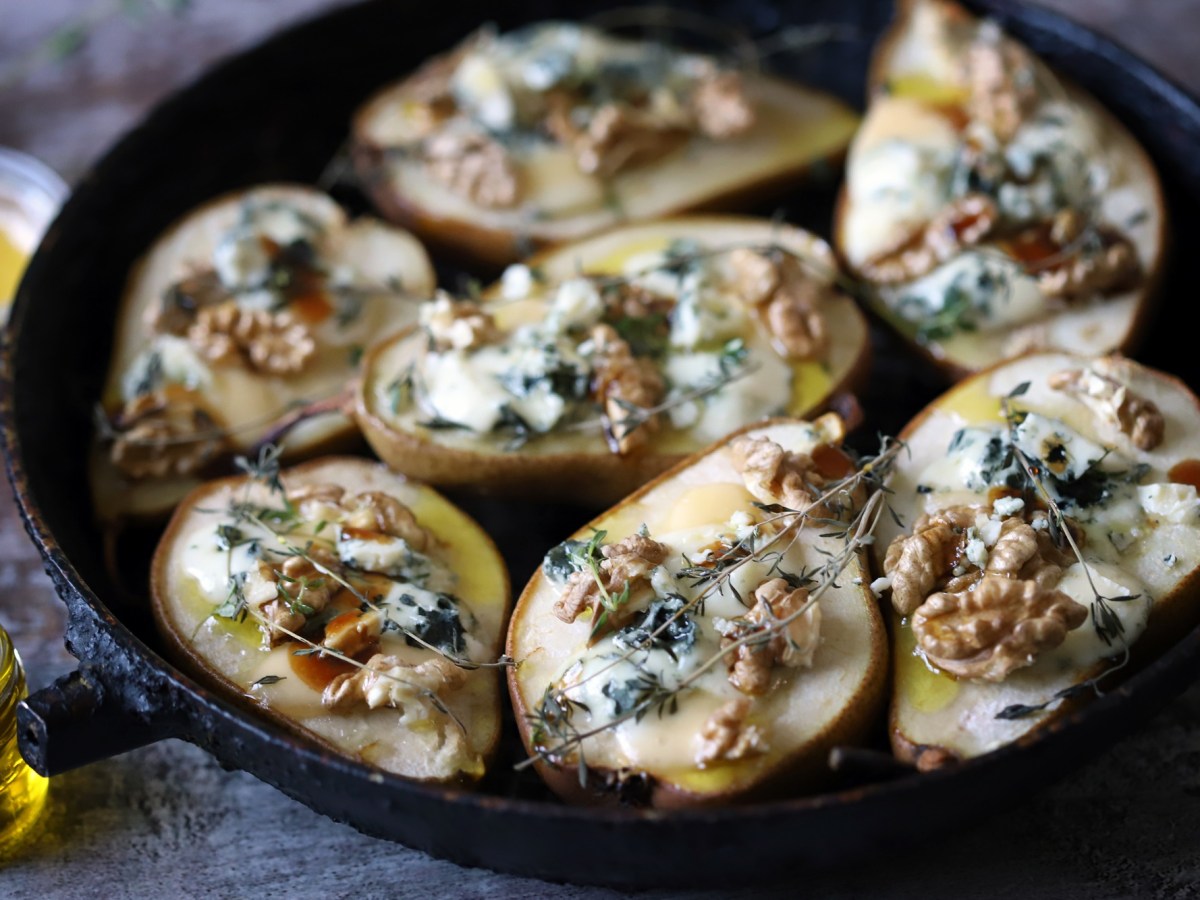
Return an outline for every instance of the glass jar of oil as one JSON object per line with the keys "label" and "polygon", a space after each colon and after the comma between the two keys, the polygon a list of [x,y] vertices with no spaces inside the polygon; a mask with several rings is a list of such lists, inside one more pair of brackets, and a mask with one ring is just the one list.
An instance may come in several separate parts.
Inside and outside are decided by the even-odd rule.
{"label": "glass jar of oil", "polygon": [[29,831],[38,818],[46,798],[48,780],[35,772],[26,764],[17,747],[16,704],[28,694],[22,662],[7,633],[0,627],[0,859],[7,855]]}
{"label": "glass jar of oil", "polygon": [[54,172],[34,158],[14,150],[0,147],[0,324],[4,321],[29,257],[66,195],[66,186]]}

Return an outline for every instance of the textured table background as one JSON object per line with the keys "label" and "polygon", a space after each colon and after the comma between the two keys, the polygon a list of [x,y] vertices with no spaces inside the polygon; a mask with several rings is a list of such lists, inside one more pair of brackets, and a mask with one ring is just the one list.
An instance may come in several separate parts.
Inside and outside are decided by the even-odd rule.
{"label": "textured table background", "polygon": [[[331,823],[243,773],[224,773],[202,750],[168,741],[55,779],[43,829],[0,872],[0,898],[230,897],[234,896],[587,898],[620,896],[612,891],[561,886],[460,868]],[[1037,900],[1044,898],[1200,897],[1200,688],[1195,688],[1154,719],[1149,726],[1052,789],[1035,793],[998,817],[981,808],[978,828],[928,847],[921,855],[892,859],[746,893],[759,898],[796,896],[983,896]],[[63,64],[41,65],[30,75],[7,83],[0,74],[0,142],[35,154],[74,181],[99,152],[162,96],[191,79],[214,61],[294,19],[334,4],[324,0],[196,0],[185,21],[152,16],[139,25],[120,20],[100,26],[82,51]],[[12,633],[36,688],[73,667],[62,645],[63,612],[3,488],[0,498],[0,620]],[[1200,0],[1053,0],[1047,3],[1115,37],[1193,89],[1200,92]],[[63,22],[106,4],[101,0],[0,0],[0,73]]]}

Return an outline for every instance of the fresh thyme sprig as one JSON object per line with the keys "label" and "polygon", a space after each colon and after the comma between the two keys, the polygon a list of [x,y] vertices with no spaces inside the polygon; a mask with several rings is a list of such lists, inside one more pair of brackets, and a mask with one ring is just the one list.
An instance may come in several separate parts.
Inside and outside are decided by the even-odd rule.
{"label": "fresh thyme sprig", "polygon": [[[266,552],[303,559],[324,576],[351,593],[362,607],[386,615],[385,611],[372,597],[334,569],[324,564],[311,553],[311,539],[308,547],[302,547],[293,540],[297,509],[287,498],[280,476],[281,448],[264,447],[254,461],[240,455],[234,462],[249,478],[243,499],[231,505],[229,510],[237,522],[250,522],[267,533],[275,536],[283,550],[264,548]],[[413,631],[389,619],[393,629],[417,645],[436,653],[463,670],[510,667],[514,662],[504,654],[496,661],[478,662],[449,652],[432,644]],[[231,593],[213,615],[241,621],[248,610],[240,580],[231,571],[232,543],[227,540],[227,575]],[[249,503],[249,493],[254,482],[262,483],[273,493],[283,498],[283,508],[276,508]],[[308,642],[315,652],[325,652],[328,648]]]}
{"label": "fresh thyme sprig", "polygon": [[[304,645],[307,649],[300,651],[293,651],[294,655],[317,654],[334,658],[361,670],[370,669],[368,665],[336,650],[317,643],[277,623],[272,622],[252,607],[245,606],[247,613],[258,622],[260,626],[276,630]],[[410,688],[424,698],[437,710],[451,719],[464,735],[468,734],[466,726],[434,691],[381,669],[372,669],[377,675]]]}
{"label": "fresh thyme sprig", "polygon": [[1012,400],[1025,394],[1031,385],[1023,381],[1001,399],[1001,411],[1009,430],[1009,441],[1013,457],[1022,470],[1030,488],[1046,506],[1050,532],[1057,544],[1067,546],[1081,567],[1093,596],[1090,613],[1093,629],[1108,648],[1119,642],[1123,651],[1121,659],[1094,677],[1059,691],[1038,705],[1014,704],[1001,710],[995,717],[1004,720],[1019,719],[1041,711],[1055,703],[1090,689],[1101,697],[1100,681],[1126,666],[1131,655],[1123,621],[1113,609],[1110,603],[1129,602],[1140,598],[1141,594],[1128,594],[1110,597],[1102,594],[1096,586],[1091,570],[1078,545],[1066,516],[1041,477],[1041,467],[1029,459],[1019,445],[1017,429],[1023,419],[1023,413],[1013,409]]}
{"label": "fresh thyme sprig", "polygon": [[[773,533],[761,546],[753,547],[753,537],[742,538],[723,552],[702,590],[638,643],[583,678],[568,685],[550,685],[537,709],[528,715],[535,737],[533,755],[515,765],[522,770],[540,760],[559,766],[572,751],[582,757],[582,744],[588,739],[655,710],[668,712],[697,680],[743,646],[762,643],[781,633],[785,635],[790,624],[806,614],[828,589],[838,587],[837,579],[854,558],[874,540],[873,533],[883,514],[895,515],[887,501],[890,494],[887,484],[897,456],[905,450],[905,444],[884,437],[879,454],[864,460],[856,471],[832,483],[803,509],[794,510],[779,506],[767,507],[770,516],[756,530],[769,525]],[[727,643],[676,685],[650,684],[623,713],[589,730],[581,731],[572,720],[575,708],[589,709],[568,694],[631,658],[668,630],[676,620],[702,605],[705,598],[721,591],[738,568],[774,552],[782,555],[798,540],[806,524],[831,522],[825,510],[852,511],[848,521],[835,520],[839,531],[826,533],[844,541],[840,552],[821,550],[826,562],[800,576],[810,589],[806,602],[785,617],[766,616],[763,622]],[[854,498],[864,487],[868,494],[860,507]],[[580,761],[581,779],[587,774],[584,764]],[[782,549],[775,548],[786,540]]]}
{"label": "fresh thyme sprig", "polygon": [[[97,438],[103,442],[111,442],[120,438],[130,445],[164,447],[223,440],[272,425],[272,433],[278,432],[282,426],[294,427],[301,419],[328,412],[336,411],[344,405],[346,394],[340,390],[336,393],[316,402],[299,399],[287,403],[278,411],[247,421],[236,426],[220,427],[164,438],[137,438],[124,435],[115,425],[107,412],[99,402],[92,409]],[[277,434],[273,440],[264,439],[261,446],[278,443],[280,438]]]}

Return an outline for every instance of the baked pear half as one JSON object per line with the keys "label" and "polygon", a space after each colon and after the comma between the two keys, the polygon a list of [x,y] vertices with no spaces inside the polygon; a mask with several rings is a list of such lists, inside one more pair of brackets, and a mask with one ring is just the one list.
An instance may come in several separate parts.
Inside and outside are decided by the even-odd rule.
{"label": "baked pear half", "polygon": [[94,508],[101,521],[165,519],[174,505],[208,474],[220,473],[234,454],[248,452],[298,407],[330,401],[325,414],[308,416],[289,433],[288,456],[313,455],[350,442],[357,436],[353,422],[333,401],[353,377],[364,349],[415,321],[418,300],[431,296],[436,278],[422,245],[408,233],[369,217],[351,221],[335,201],[311,187],[275,183],[230,194],[195,209],[165,232],[131,271],[122,297],[90,465]]}
{"label": "baked pear half", "polygon": [[269,453],[248,467],[248,475],[211,481],[194,490],[178,507],[152,561],[153,614],[171,657],[208,687],[328,749],[409,778],[440,783],[472,783],[482,776],[500,735],[500,675],[488,665],[498,660],[511,601],[506,569],[492,541],[475,522],[432,489],[407,481],[379,464],[358,458],[326,457],[281,472]]}
{"label": "baked pear half", "polygon": [[898,332],[955,379],[1033,349],[1058,349],[1090,355],[1134,348],[1145,325],[1164,262],[1166,211],[1158,176],[1148,155],[1121,123],[1086,92],[1062,80],[993,22],[977,20],[948,0],[907,0],[875,53],[870,80],[872,92],[864,124],[852,143],[835,229],[835,242],[846,264],[867,283],[872,307]]}
{"label": "baked pear half", "polygon": [[799,181],[813,166],[841,159],[858,122],[856,114],[833,96],[654,41],[622,39],[588,25],[554,21],[537,23],[503,35],[484,30],[371,98],[355,115],[352,142],[361,180],[382,213],[431,241],[480,262],[500,265],[524,256],[533,247],[576,241],[619,225],[704,208],[727,208],[762,200]]}
{"label": "baked pear half", "polygon": [[776,415],[804,415],[821,411],[865,374],[869,348],[867,327],[853,300],[837,291],[834,255],[821,240],[794,227],[743,217],[701,216],[634,225],[547,253],[509,269],[483,300],[455,300],[445,295],[422,307],[421,326],[378,346],[366,359],[357,399],[359,426],[376,453],[396,470],[427,482],[516,496],[599,504],[612,503],[683,458],[748,423]]}
{"label": "baked pear half", "polygon": [[1188,387],[1168,376],[1117,356],[1091,358],[1048,351],[1001,364],[959,384],[920,413],[899,435],[910,452],[898,462],[890,484],[892,505],[904,526],[885,519],[878,533],[884,580],[894,615],[895,690],[891,711],[891,737],[896,754],[926,769],[989,752],[1051,722],[1069,707],[1117,684],[1121,676],[1174,642],[1200,617],[1200,404]]}
{"label": "baked pear half", "polygon": [[531,762],[554,791],[570,802],[601,803],[622,800],[668,808],[725,804],[818,788],[825,779],[830,748],[861,741],[880,713],[886,681],[886,633],[860,548],[882,506],[868,498],[870,479],[840,447],[843,425],[830,413],[812,423],[783,419],[748,429],[693,457],[611,509],[549,553],[518,601],[508,632],[509,690]]}

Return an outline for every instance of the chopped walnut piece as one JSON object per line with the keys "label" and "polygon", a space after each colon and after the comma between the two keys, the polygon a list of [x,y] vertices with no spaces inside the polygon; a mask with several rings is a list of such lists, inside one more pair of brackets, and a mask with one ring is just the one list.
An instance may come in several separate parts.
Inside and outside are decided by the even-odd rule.
{"label": "chopped walnut piece", "polygon": [[1115,424],[1141,450],[1152,450],[1162,442],[1166,423],[1160,410],[1154,402],[1134,392],[1120,376],[1120,364],[1103,358],[1087,368],[1063,370],[1051,375],[1047,381],[1053,389],[1068,393],[1087,405],[1099,416]]}
{"label": "chopped walnut piece", "polygon": [[551,134],[572,150],[578,170],[586,174],[609,177],[624,169],[658,159],[677,147],[686,137],[687,129],[677,117],[664,115],[653,109],[636,109],[625,104],[605,103],[593,112],[585,128],[576,123],[571,103],[552,102],[546,125]]}
{"label": "chopped walnut piece", "polygon": [[744,82],[740,73],[730,70],[714,71],[697,82],[690,99],[690,106],[700,132],[709,137],[723,139],[742,134],[753,126],[756,117],[754,108],[746,95]]}
{"label": "chopped walnut piece", "polygon": [[1036,104],[1038,97],[1034,64],[1028,53],[1018,44],[1005,36],[994,23],[984,23],[969,46],[965,60],[965,76],[970,93],[967,105],[971,118],[987,125],[1001,142],[1009,142]]}
{"label": "chopped walnut piece", "polygon": [[345,491],[341,486],[327,483],[319,483],[288,488],[285,495],[288,502],[297,508],[305,520],[313,520],[326,518],[325,510],[329,508],[338,509]]}
{"label": "chopped walnut piece", "polygon": [[646,412],[660,402],[666,387],[654,363],[647,359],[635,357],[628,343],[609,325],[601,324],[593,327],[591,335],[594,348],[592,393],[602,407],[608,423],[610,443],[615,452],[622,456],[629,455],[645,447],[651,434],[659,427],[658,416]]}
{"label": "chopped walnut piece", "polygon": [[265,645],[272,646],[290,639],[288,632],[294,633],[304,626],[307,618],[296,606],[280,597],[277,571],[265,561],[260,561],[247,572],[242,588],[247,605],[256,610],[261,618],[259,625]]}
{"label": "chopped walnut piece", "polygon": [[1025,565],[1039,553],[1037,534],[1032,527],[1019,519],[1009,518],[1002,523],[999,536],[989,553],[985,570],[986,574],[1014,578],[1018,578]]}
{"label": "chopped walnut piece", "polygon": [[214,270],[210,269],[188,275],[168,288],[153,302],[148,305],[145,312],[144,321],[149,331],[161,334],[185,335],[201,309],[216,305],[228,299],[228,293]]}
{"label": "chopped walnut piece", "polygon": [[[1002,519],[992,547],[981,551],[986,560],[971,554],[968,531],[980,517],[989,518],[983,506],[954,506],[918,518],[911,534],[898,536],[889,546],[884,563],[885,574],[891,579],[892,604],[901,615],[909,615],[936,592],[959,593],[975,589],[982,578],[994,577],[1033,582],[1045,589],[1053,588],[1060,580],[1063,570],[1075,560],[1070,551],[1057,546],[1048,531],[1035,529],[1025,521],[1024,513]],[[1084,532],[1071,518],[1063,518],[1077,545],[1084,542]]]}
{"label": "chopped walnut piece", "polygon": [[798,612],[809,600],[807,588],[793,588],[781,577],[763,583],[755,591],[756,605],[745,617],[728,624],[723,631],[722,645],[727,646],[749,635],[756,635],[731,653],[729,680],[740,692],[753,695],[765,694],[770,686],[772,671],[777,663],[792,667],[811,667],[814,655],[819,645],[821,616],[819,605],[813,602],[807,610],[783,627],[778,623]]}
{"label": "chopped walnut piece", "polygon": [[[634,534],[615,544],[601,546],[600,551],[603,558],[598,565],[601,580],[609,593],[621,593],[628,584],[631,590],[638,584],[646,581],[651,571],[665,560],[668,552],[666,545],[639,534]],[[561,595],[554,605],[553,612],[561,621],[572,623],[584,609],[592,608],[594,616],[601,602],[600,588],[592,571],[586,570],[572,573]]]}
{"label": "chopped walnut piece", "polygon": [[931,663],[954,676],[995,682],[1003,680],[1011,671],[1033,664],[1038,653],[1059,646],[1070,632],[1088,619],[1088,609],[1060,591],[1044,588],[1035,581],[1014,579],[996,575],[986,575],[973,590],[956,593],[943,592],[932,595],[912,615],[912,629],[920,648]]}
{"label": "chopped walnut piece", "polygon": [[383,492],[363,492],[343,501],[343,507],[349,512],[343,523],[348,527],[387,534],[402,539],[414,550],[425,552],[436,542],[434,536],[419,524],[411,510],[397,499]]}
{"label": "chopped walnut piece", "polygon": [[769,748],[760,727],[745,722],[753,701],[741,696],[724,704],[710,715],[696,736],[695,763],[700,769],[718,761],[734,761],[767,752]]}
{"label": "chopped walnut piece", "polygon": [[204,358],[214,363],[226,363],[244,358],[254,369],[274,375],[291,375],[301,372],[316,354],[316,342],[304,325],[285,312],[273,313],[262,310],[242,309],[235,301],[228,300],[214,306],[201,309],[188,331],[188,339]]}
{"label": "chopped walnut piece", "polygon": [[346,656],[354,657],[378,642],[382,631],[384,616],[378,610],[370,610],[363,612],[352,610],[336,617],[327,624],[322,641],[322,646]]}
{"label": "chopped walnut piece", "polygon": [[664,328],[668,328],[665,318],[675,307],[677,302],[674,298],[661,295],[631,281],[622,281],[610,287],[605,288],[602,295],[606,308],[606,315],[613,320],[624,318],[643,320],[657,316],[663,318]]}
{"label": "chopped walnut piece", "polygon": [[1099,246],[1084,244],[1058,262],[1036,272],[1036,279],[1040,290],[1045,296],[1068,301],[1112,294],[1133,287],[1142,276],[1142,267],[1135,248],[1127,237],[1110,229],[1104,229],[1099,234]]}
{"label": "chopped walnut piece", "polygon": [[739,297],[747,306],[756,307],[770,299],[779,286],[780,280],[780,272],[776,262],[764,254],[745,247],[739,247],[730,252],[729,261],[734,273],[733,287]]}
{"label": "chopped walnut piece", "polygon": [[140,395],[127,402],[114,423],[116,433],[110,452],[111,461],[126,476],[137,479],[193,475],[225,450],[225,441],[217,424],[197,393],[171,385],[168,389]]}
{"label": "chopped walnut piece", "polygon": [[746,488],[756,499],[766,504],[781,504],[789,509],[803,511],[810,508],[827,480],[816,470],[812,457],[805,453],[786,450],[768,437],[739,437],[731,445],[732,460],[735,468],[743,477]]}
{"label": "chopped walnut piece", "polygon": [[734,272],[734,286],[738,295],[746,305],[756,310],[781,350],[787,357],[800,360],[819,358],[828,346],[829,333],[822,309],[831,292],[830,286],[807,272],[801,262],[791,255],[783,255],[777,260],[748,248],[738,248],[730,254],[730,262]]}
{"label": "chopped walnut piece", "polygon": [[288,502],[298,506],[309,501],[318,501],[333,506],[339,505],[346,490],[341,486],[329,483],[303,484],[287,490],[285,495]]}
{"label": "chopped walnut piece", "polygon": [[1003,357],[1008,358],[1020,356],[1049,347],[1051,342],[1048,330],[1045,323],[1034,323],[1013,329],[1003,344],[1001,352]]}
{"label": "chopped walnut piece", "polygon": [[[998,538],[991,549],[984,574],[995,575],[1023,580],[1033,580],[1045,587],[1053,587],[1060,580],[1063,569],[1075,561],[1070,549],[1057,547],[1047,531],[1034,529],[1019,516],[1002,521]],[[1064,521],[1076,543],[1082,545],[1086,533],[1070,518],[1064,516]]]}
{"label": "chopped walnut piece", "polygon": [[457,300],[441,291],[435,300],[422,306],[420,313],[421,323],[426,330],[434,349],[440,352],[451,350],[469,350],[498,341],[502,336],[493,316],[474,300]]}
{"label": "chopped walnut piece", "polygon": [[292,638],[287,632],[294,632],[303,627],[308,618],[324,609],[337,589],[337,585],[318,565],[329,571],[338,571],[339,562],[330,552],[317,544],[308,549],[307,557],[289,556],[279,566],[261,560],[248,571],[242,587],[243,596],[248,606],[256,610],[264,621],[258,622],[265,642],[270,647]]}
{"label": "chopped walnut piece", "polygon": [[443,129],[432,134],[423,144],[426,169],[432,177],[460,196],[478,205],[489,208],[511,208],[519,200],[519,183],[517,170],[505,149],[495,140],[480,132]]}
{"label": "chopped walnut piece", "polygon": [[871,281],[881,284],[899,284],[921,277],[958,254],[961,249],[976,245],[990,234],[999,218],[999,213],[994,201],[984,194],[969,193],[952,201],[894,249],[885,252],[864,263],[861,268],[862,274]]}
{"label": "chopped walnut piece", "polygon": [[338,675],[324,688],[322,704],[332,710],[346,710],[363,704],[372,709],[386,706],[402,710],[404,720],[431,718],[443,695],[452,693],[460,688],[466,680],[464,671],[442,657],[431,658],[414,666],[396,657],[378,654],[355,672]]}
{"label": "chopped walnut piece", "polygon": [[950,573],[963,555],[966,530],[973,525],[982,507],[957,506],[939,510],[931,515],[923,515],[914,524],[912,534],[896,536],[888,548],[884,563],[884,572],[891,580],[892,604],[900,615],[909,615],[923,603],[938,583]]}

